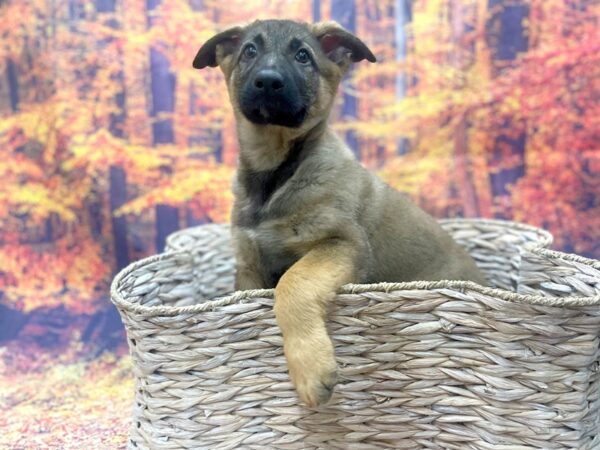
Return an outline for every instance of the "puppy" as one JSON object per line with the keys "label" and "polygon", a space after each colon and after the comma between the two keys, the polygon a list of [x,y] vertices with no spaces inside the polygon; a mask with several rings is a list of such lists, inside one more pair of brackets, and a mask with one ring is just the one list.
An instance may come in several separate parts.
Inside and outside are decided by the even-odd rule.
{"label": "puppy", "polygon": [[484,284],[485,279],[472,260],[433,219],[409,200],[364,169],[348,148],[328,126],[327,121],[339,83],[352,62],[376,62],[375,56],[363,42],[334,22],[305,24],[284,20],[266,20],[227,30],[209,39],[199,50],[193,62],[196,69],[219,66],[224,74],[236,119],[240,150],[232,218],[232,230],[237,261],[236,289],[275,288],[275,315],[282,332],[290,376],[302,401],[311,407],[326,403],[332,395],[337,373],[333,346],[326,330],[325,320],[327,304],[341,286],[348,283],[396,282],[414,280],[470,280]]}

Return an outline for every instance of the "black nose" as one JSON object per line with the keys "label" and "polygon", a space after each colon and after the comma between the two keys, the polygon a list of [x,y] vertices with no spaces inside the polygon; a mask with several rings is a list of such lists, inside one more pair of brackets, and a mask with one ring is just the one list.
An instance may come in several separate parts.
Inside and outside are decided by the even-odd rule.
{"label": "black nose", "polygon": [[262,90],[266,93],[276,92],[281,90],[284,86],[284,80],[282,75],[278,72],[274,70],[269,69],[265,69],[258,72],[254,81],[254,86],[260,90]]}

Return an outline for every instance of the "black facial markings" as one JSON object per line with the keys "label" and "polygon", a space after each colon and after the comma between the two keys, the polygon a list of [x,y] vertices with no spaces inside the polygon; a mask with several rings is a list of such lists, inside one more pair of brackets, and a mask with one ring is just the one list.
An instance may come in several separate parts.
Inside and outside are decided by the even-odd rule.
{"label": "black facial markings", "polygon": [[252,39],[260,48],[264,48],[265,44],[265,40],[262,34],[258,34]]}
{"label": "black facial markings", "polygon": [[[249,121],[258,125],[272,124],[292,128],[301,126],[318,95],[319,73],[314,47],[318,43],[305,26],[285,21],[260,21],[246,32],[246,38],[238,59],[237,94],[240,110]],[[254,82],[261,70],[275,70],[282,76],[283,88],[278,90],[264,89]],[[257,47],[257,53],[251,57],[244,56],[244,46],[251,42]],[[297,59],[296,55],[302,48],[308,53]]]}
{"label": "black facial markings", "polygon": [[302,45],[302,41],[295,37],[291,39],[289,46],[290,50],[293,52],[297,51],[301,46]]}
{"label": "black facial markings", "polygon": [[245,227],[253,227],[259,224],[263,212],[263,208],[277,190],[281,187],[294,175],[304,156],[304,142],[299,142],[292,147],[287,157],[276,169],[267,171],[259,171],[245,170],[241,171],[239,181],[246,192],[249,200],[248,212],[241,217],[239,225]]}

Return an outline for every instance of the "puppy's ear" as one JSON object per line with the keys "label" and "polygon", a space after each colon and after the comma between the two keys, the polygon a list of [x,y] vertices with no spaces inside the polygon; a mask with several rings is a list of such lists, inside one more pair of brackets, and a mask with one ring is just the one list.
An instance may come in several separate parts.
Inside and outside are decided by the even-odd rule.
{"label": "puppy's ear", "polygon": [[322,22],[312,25],[312,33],[320,43],[323,51],[331,61],[341,66],[347,65],[349,61],[358,62],[365,59],[372,63],[377,61],[371,50],[358,38],[333,21]]}
{"label": "puppy's ear", "polygon": [[193,61],[193,67],[197,69],[201,69],[208,66],[215,67],[219,64],[219,59],[232,53],[239,42],[241,38],[243,31],[242,27],[233,27],[214,36],[204,43],[204,45],[200,48]]}

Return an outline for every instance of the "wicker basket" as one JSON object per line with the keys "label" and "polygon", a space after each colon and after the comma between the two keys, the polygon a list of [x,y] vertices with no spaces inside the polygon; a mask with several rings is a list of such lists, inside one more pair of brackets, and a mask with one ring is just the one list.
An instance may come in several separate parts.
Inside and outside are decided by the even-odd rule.
{"label": "wicker basket", "polygon": [[114,278],[111,295],[127,329],[136,381],[134,414],[128,449],[473,449],[484,450],[569,449],[600,449],[600,351],[600,262],[544,249],[553,240],[547,232],[511,222],[472,220],[448,220],[441,223],[475,258],[495,288],[485,288],[470,282],[420,282],[345,286],[336,297],[328,321],[340,370],[340,380],[330,405],[312,410],[300,404],[288,378],[281,337],[272,312],[273,290],[246,291],[215,299],[232,290],[234,266],[227,225],[207,225],[178,232],[168,239],[169,252],[133,263]]}

